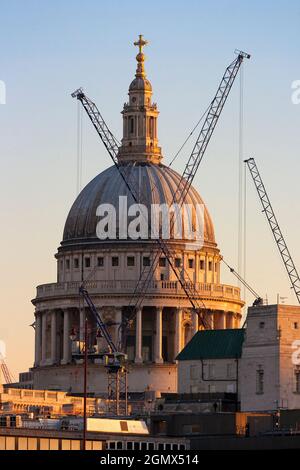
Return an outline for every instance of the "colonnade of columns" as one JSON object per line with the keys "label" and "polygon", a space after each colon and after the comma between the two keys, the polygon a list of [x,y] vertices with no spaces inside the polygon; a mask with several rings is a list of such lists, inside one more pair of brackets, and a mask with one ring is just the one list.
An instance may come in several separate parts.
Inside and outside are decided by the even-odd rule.
{"label": "colonnade of columns", "polygon": [[[53,310],[37,312],[35,324],[35,366],[39,366],[59,364],[68,364],[71,360],[71,342],[70,335],[72,327],[71,320],[70,309],[57,310]],[[173,314],[172,327],[172,338],[173,344],[171,348],[173,352],[173,361],[190,338],[197,332],[200,326],[197,314],[190,309],[188,321],[185,316],[187,309],[175,308],[171,309]],[[164,362],[163,353],[163,327],[164,317],[169,322],[169,318],[164,316],[171,312],[169,308],[167,311],[161,307],[154,307],[153,330],[153,352],[152,357],[154,363],[161,364]],[[231,312],[215,311],[210,314],[206,314],[205,319],[206,324],[212,329],[238,328],[239,319]],[[137,365],[143,363],[143,311],[140,307],[136,313],[135,329],[130,333],[135,335],[135,346],[134,361]],[[84,331],[85,313],[83,309],[79,309],[77,318],[78,326],[78,337],[79,341],[84,341]],[[120,321],[121,315],[121,309],[117,308],[116,313]]]}
{"label": "colonnade of columns", "polygon": [[[70,362],[71,356],[71,345],[70,334],[71,330],[70,319],[70,311],[66,309],[61,312],[63,316],[62,353],[62,357],[59,357],[58,334],[58,327],[57,329],[59,311],[55,310],[45,311],[36,313],[35,326],[35,366],[51,365],[59,363],[66,364]],[[48,329],[49,321],[50,319],[50,354],[47,354],[48,350],[49,340],[47,331]]]}

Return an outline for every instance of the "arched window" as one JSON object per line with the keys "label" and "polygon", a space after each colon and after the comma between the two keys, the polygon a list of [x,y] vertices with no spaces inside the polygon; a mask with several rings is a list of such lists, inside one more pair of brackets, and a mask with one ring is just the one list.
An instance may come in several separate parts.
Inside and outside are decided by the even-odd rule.
{"label": "arched window", "polygon": [[132,135],[134,132],[134,118],[132,117],[130,117],[129,122],[129,131]]}

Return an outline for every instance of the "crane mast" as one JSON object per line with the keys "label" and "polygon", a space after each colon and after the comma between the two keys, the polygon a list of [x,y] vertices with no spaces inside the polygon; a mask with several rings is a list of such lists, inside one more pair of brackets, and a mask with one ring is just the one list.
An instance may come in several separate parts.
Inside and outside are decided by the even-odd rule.
{"label": "crane mast", "polygon": [[[107,328],[95,306],[87,290],[86,290],[82,284],[79,289],[79,293],[84,299],[100,331],[108,346],[108,350],[100,354],[107,372],[108,384],[108,412],[117,415],[128,415],[127,396],[127,383],[126,354],[118,350]],[[85,344],[85,348],[87,348],[87,344]]]}
{"label": "crane mast", "polygon": [[267,219],[284,265],[291,283],[291,287],[295,293],[298,301],[300,304],[300,280],[298,272],[286,243],[273,209],[269,198],[255,161],[254,158],[250,158],[244,161],[247,165],[251,175],[261,203],[263,208],[263,211]]}
{"label": "crane mast", "polygon": [[[177,188],[173,196],[173,201],[182,206],[208,145],[240,67],[245,57],[250,59],[250,55],[241,51],[237,51],[238,56],[226,69],[216,93],[208,110],[205,120],[184,170]],[[81,87],[72,93],[72,97],[80,100],[86,112],[118,170],[128,189],[132,195],[135,201],[141,203],[141,198],[135,191],[136,186],[135,182],[130,180],[130,175],[126,175],[126,165],[120,165],[118,158],[118,143],[109,129],[96,105],[86,96]],[[180,285],[188,298],[194,310],[198,313],[200,321],[206,327],[204,320],[200,315],[200,309],[206,306],[202,302],[200,306],[197,297],[197,293],[194,286],[185,270],[181,269],[184,275],[184,282],[174,265],[172,258],[172,254],[164,240],[160,238],[156,240],[160,248],[154,257],[151,266],[146,275],[144,269],[141,274],[133,294],[132,299],[137,299],[134,305],[133,312],[142,303],[145,296],[154,271],[161,253],[164,254]],[[174,214],[172,214],[171,223],[171,228],[174,221]]]}

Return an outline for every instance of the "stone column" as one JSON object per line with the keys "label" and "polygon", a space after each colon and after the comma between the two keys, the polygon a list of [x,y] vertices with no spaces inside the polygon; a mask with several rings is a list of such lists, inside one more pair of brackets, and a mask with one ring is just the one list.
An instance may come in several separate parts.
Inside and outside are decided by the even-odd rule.
{"label": "stone column", "polygon": [[199,329],[199,325],[198,316],[197,312],[194,310],[192,310],[192,331],[193,335],[197,333]]}
{"label": "stone column", "polygon": [[176,308],[175,315],[175,333],[174,342],[175,340],[174,349],[174,360],[181,350],[182,348],[182,309],[178,308]]}
{"label": "stone column", "polygon": [[154,355],[154,362],[157,363],[163,363],[162,352],[162,307],[157,307],[156,310],[156,316],[155,321],[156,327]]}
{"label": "stone column", "polygon": [[199,278],[200,264],[200,259],[199,254],[195,254],[195,258],[194,275],[194,282],[197,283],[199,282],[200,276]]}
{"label": "stone column", "polygon": [[138,308],[136,312],[136,333],[135,354],[135,363],[142,363],[143,359],[142,358],[142,308]]}
{"label": "stone column", "polygon": [[233,329],[234,327],[234,317],[232,312],[227,312],[227,323],[226,321],[227,325],[228,330],[229,329]]}
{"label": "stone column", "polygon": [[220,311],[219,318],[220,318],[219,327],[221,329],[226,329],[226,316],[224,311]]}
{"label": "stone column", "polygon": [[41,315],[43,315],[39,312],[36,312],[35,317],[35,363],[35,367],[39,366],[41,361],[41,330],[42,320]]}
{"label": "stone column", "polygon": [[46,361],[46,351],[47,333],[47,329],[46,331],[47,325],[47,312],[43,312],[41,315],[42,323],[42,333],[41,356],[41,365],[45,365]]}
{"label": "stone column", "polygon": [[57,322],[56,311],[54,310],[51,314],[51,364],[55,364],[57,359]]}
{"label": "stone column", "polygon": [[207,311],[209,312],[205,315],[205,319],[208,325],[209,330],[210,329],[214,329],[215,325],[214,324],[214,313],[211,311]]}
{"label": "stone column", "polygon": [[70,360],[70,332],[69,317],[69,313],[68,309],[65,309],[64,312],[63,333],[63,355],[62,364],[67,364]]}
{"label": "stone column", "polygon": [[209,274],[208,267],[208,256],[206,252],[205,257],[205,264],[204,279],[204,283],[207,283],[208,281],[208,272]]}

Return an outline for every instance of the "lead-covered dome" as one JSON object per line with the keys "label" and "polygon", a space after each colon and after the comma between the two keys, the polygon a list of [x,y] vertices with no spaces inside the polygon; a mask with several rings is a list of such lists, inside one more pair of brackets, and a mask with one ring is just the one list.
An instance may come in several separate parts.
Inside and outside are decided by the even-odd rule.
{"label": "lead-covered dome", "polygon": [[129,91],[138,91],[142,90],[143,91],[147,91],[151,92],[152,90],[152,86],[148,79],[141,77],[136,77],[131,83],[129,87]]}
{"label": "lead-covered dome", "polygon": [[[95,177],[81,192],[72,206],[67,218],[64,229],[62,245],[70,245],[86,243],[103,243],[103,240],[98,239],[96,235],[96,227],[101,217],[96,215],[97,207],[102,204],[111,204],[116,210],[117,232],[118,234],[119,206],[119,196],[127,196],[128,206],[135,203],[125,183],[116,167],[112,166]],[[146,205],[150,214],[152,204],[167,204],[169,207],[173,201],[173,197],[180,180],[180,175],[172,169],[163,165],[149,164],[128,164],[126,167],[126,175],[128,179],[134,186],[139,198],[139,203]],[[193,208],[198,204],[204,204],[204,245],[216,246],[213,224],[207,209],[202,199],[196,190],[191,186],[185,200],[185,204],[191,204]]]}

